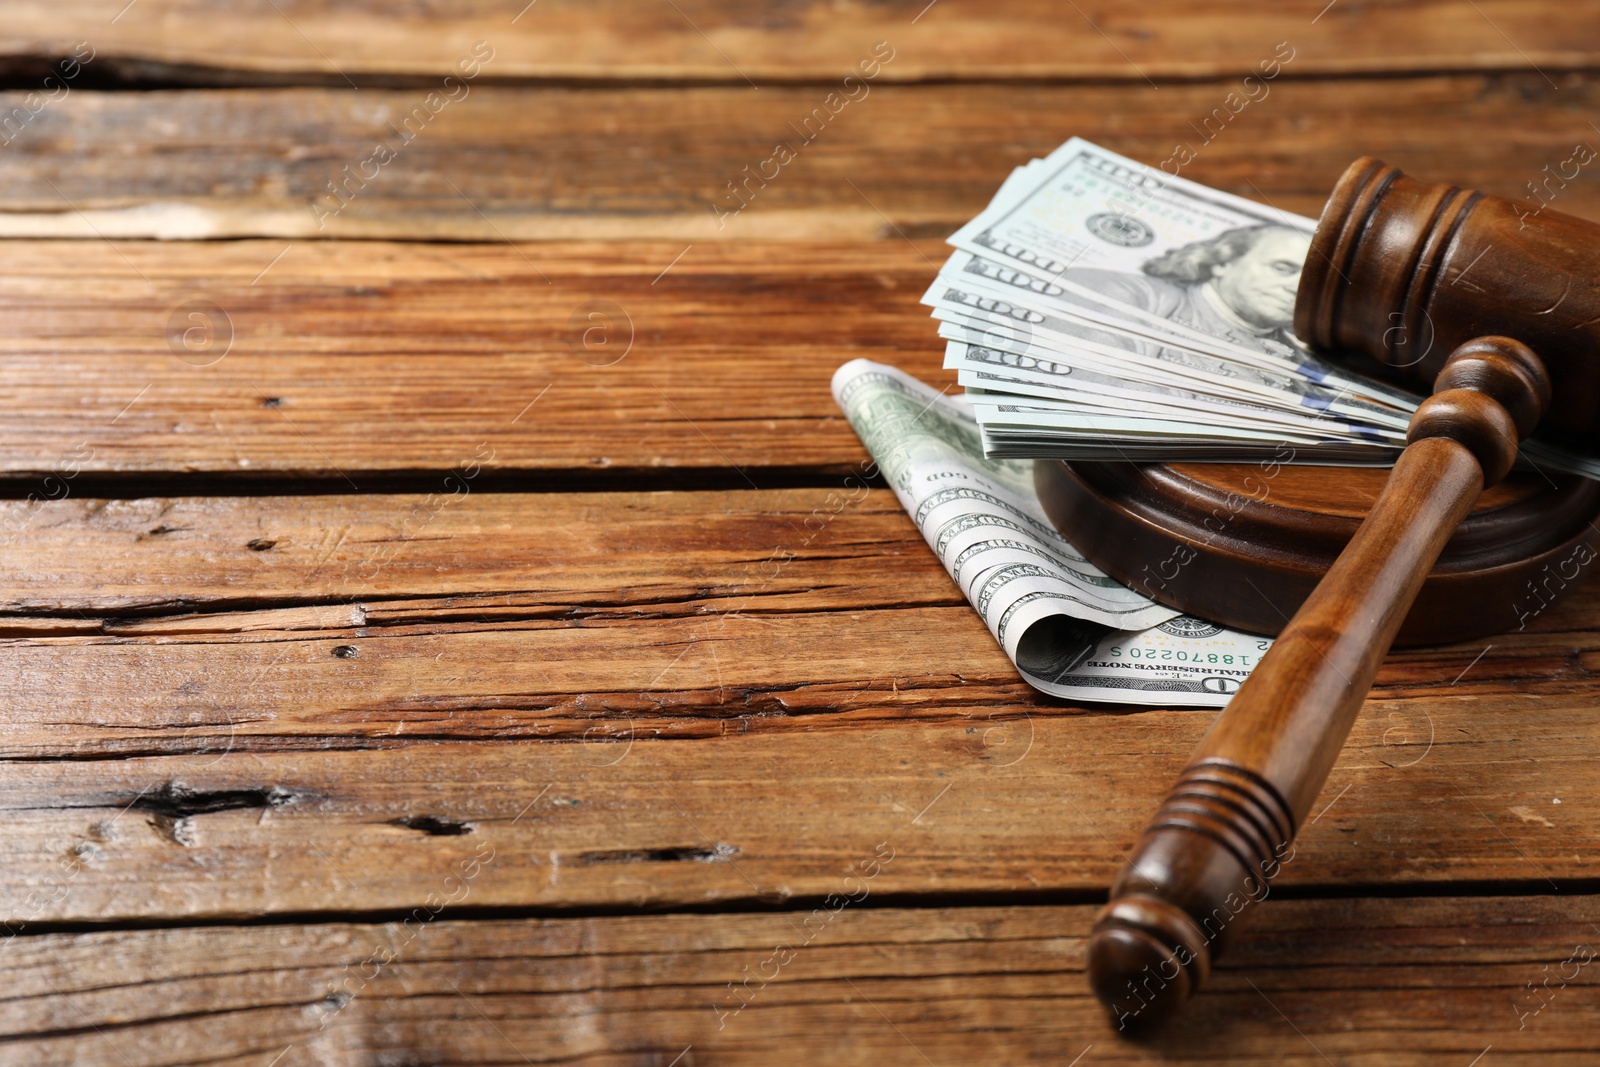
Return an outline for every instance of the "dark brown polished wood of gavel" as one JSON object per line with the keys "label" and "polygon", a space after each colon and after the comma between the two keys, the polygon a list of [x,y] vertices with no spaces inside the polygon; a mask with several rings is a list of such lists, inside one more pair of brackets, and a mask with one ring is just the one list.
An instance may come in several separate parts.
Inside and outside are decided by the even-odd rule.
{"label": "dark brown polished wood of gavel", "polygon": [[1600,225],[1449,186],[1420,183],[1373,159],[1351,165],[1323,213],[1298,290],[1295,331],[1313,348],[1363,353],[1434,389],[1410,423],[1407,444],[1381,494],[1352,540],[1209,730],[1139,840],[1094,925],[1089,951],[1089,981],[1121,1029],[1153,1023],[1171,1014],[1205,981],[1209,967],[1294,853],[1293,839],[1321,790],[1397,632],[1445,544],[1484,488],[1504,478],[1517,458],[1519,443],[1536,425],[1567,443],[1593,442],[1600,404]]}

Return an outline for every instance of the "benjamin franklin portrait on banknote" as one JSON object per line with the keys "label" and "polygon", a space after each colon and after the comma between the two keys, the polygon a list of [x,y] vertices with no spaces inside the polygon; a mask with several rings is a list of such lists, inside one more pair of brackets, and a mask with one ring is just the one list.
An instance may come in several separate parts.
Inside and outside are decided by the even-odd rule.
{"label": "benjamin franklin portrait on banknote", "polygon": [[1286,354],[1291,351],[1290,328],[1301,269],[1310,246],[1307,234],[1285,226],[1262,224],[1231,229],[1206,239],[1165,251],[1142,264],[1140,273],[1094,268],[1069,269],[1063,278],[1163,319],[1270,354]]}

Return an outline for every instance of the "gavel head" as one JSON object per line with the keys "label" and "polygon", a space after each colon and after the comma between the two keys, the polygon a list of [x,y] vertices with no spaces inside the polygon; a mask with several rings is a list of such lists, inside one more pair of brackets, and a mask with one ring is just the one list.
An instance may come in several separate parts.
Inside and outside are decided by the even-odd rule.
{"label": "gavel head", "polygon": [[1446,185],[1420,182],[1373,158],[1353,162],[1339,181],[1319,222],[1298,289],[1294,323],[1297,334],[1314,349],[1360,353],[1389,366],[1401,380],[1426,393],[1451,352],[1468,339],[1492,333],[1517,338],[1537,352],[1550,372],[1555,395],[1541,427],[1541,436],[1587,452],[1600,438],[1600,246],[1600,225],[1557,212],[1536,201],[1520,202]]}

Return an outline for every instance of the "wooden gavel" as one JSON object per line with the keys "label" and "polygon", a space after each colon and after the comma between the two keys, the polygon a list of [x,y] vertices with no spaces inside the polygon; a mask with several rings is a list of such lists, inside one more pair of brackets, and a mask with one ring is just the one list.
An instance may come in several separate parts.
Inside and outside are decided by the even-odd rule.
{"label": "wooden gavel", "polygon": [[1565,442],[1592,441],[1600,410],[1600,225],[1450,186],[1420,183],[1375,160],[1362,159],[1346,170],[1320,221],[1296,296],[1295,331],[1314,348],[1360,352],[1433,389],[1410,423],[1407,444],[1376,503],[1336,561],[1211,727],[1141,837],[1094,924],[1089,947],[1090,983],[1120,1029],[1157,1022],[1172,1013],[1204,982],[1211,965],[1292,854],[1293,840],[1321,790],[1395,636],[1446,543],[1484,489],[1504,477],[1517,458],[1519,441],[1537,426]]}

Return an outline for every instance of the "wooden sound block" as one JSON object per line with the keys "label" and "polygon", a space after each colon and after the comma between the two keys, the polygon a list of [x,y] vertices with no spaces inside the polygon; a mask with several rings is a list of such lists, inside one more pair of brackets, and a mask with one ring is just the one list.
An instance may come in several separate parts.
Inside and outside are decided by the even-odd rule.
{"label": "wooden sound block", "polygon": [[[1348,543],[1389,476],[1388,469],[1275,464],[1137,463],[1036,461],[1037,495],[1056,527],[1085,556],[1116,579],[1170,607],[1238,629],[1276,635],[1288,622]],[[1600,549],[1600,482],[1585,478],[1517,471],[1485,492],[1448,542],[1399,632],[1397,645],[1446,643],[1519,629],[1576,582]]]}

